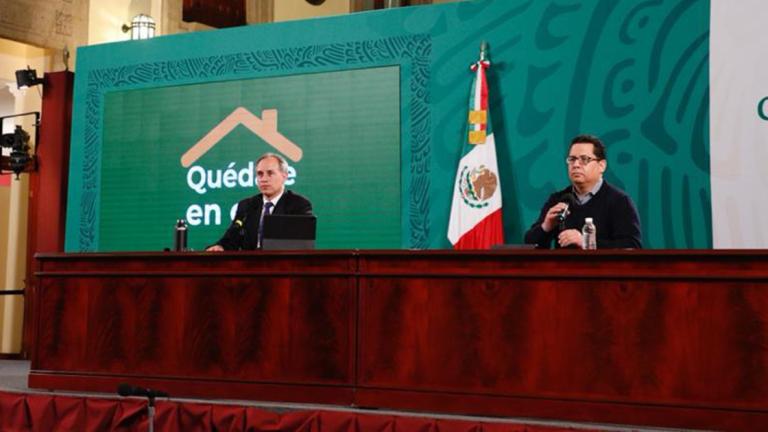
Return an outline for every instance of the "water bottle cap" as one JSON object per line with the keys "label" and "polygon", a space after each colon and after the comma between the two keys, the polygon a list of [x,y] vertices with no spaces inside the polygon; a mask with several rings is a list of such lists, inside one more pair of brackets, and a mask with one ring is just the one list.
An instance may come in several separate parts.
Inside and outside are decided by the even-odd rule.
{"label": "water bottle cap", "polygon": [[587,218],[585,218],[585,223],[593,223],[593,218],[589,217]]}

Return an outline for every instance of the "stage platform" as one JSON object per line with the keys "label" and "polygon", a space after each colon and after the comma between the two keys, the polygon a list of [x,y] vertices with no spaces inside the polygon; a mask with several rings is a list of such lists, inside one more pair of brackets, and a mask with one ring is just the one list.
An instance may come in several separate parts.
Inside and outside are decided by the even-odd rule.
{"label": "stage platform", "polygon": [[[380,430],[379,425],[399,420],[396,430],[422,430],[425,425],[431,427],[425,430],[522,431],[543,432],[572,430],[580,431],[674,431],[678,429],[647,428],[628,425],[618,425],[548,421],[525,418],[507,418],[449,415],[425,412],[411,412],[316,404],[278,403],[278,402],[225,399],[204,399],[176,398],[172,396],[168,398],[157,399],[158,406],[171,403],[177,407],[186,405],[196,407],[207,406],[250,409],[255,409],[276,419],[305,414],[307,418],[316,417],[322,413],[333,414],[337,419],[331,423],[349,423],[347,430],[363,431],[368,430]],[[123,398],[115,394],[92,392],[51,391],[28,388],[27,383],[31,362],[18,360],[0,360],[0,399],[14,396],[64,398],[82,405],[90,405],[84,400],[121,402],[130,400],[132,409],[141,409],[145,399],[141,398]],[[5,411],[9,404],[0,402],[0,429],[5,430],[4,418],[18,417],[19,413],[13,415]],[[147,420],[142,417],[134,427],[128,426],[127,430],[141,430],[141,425]],[[331,430],[331,427],[303,429],[304,423],[300,430]],[[23,404],[15,403],[19,410],[24,409]],[[263,429],[273,430],[274,422],[268,422],[273,425]],[[50,410],[55,410],[55,404],[48,404]],[[167,430],[156,426],[157,431]],[[204,427],[195,430],[211,430]],[[228,430],[241,430],[236,427]],[[316,421],[319,425],[324,422]]]}

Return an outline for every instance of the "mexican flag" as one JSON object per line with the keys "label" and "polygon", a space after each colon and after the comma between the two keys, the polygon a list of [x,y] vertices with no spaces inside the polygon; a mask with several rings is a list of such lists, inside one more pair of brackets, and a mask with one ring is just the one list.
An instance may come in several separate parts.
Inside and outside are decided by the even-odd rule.
{"label": "mexican flag", "polygon": [[447,237],[455,249],[488,249],[493,245],[503,243],[502,203],[494,136],[488,111],[488,89],[486,75],[491,63],[486,59],[483,49],[480,60],[470,67],[474,73],[474,78],[469,102],[468,129],[467,139],[463,146],[462,157],[458,165],[453,191],[453,197]]}

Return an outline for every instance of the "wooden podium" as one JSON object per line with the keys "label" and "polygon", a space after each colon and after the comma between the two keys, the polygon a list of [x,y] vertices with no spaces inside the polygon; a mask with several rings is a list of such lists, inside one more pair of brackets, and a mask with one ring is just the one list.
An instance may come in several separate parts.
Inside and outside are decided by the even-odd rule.
{"label": "wooden podium", "polygon": [[45,254],[37,256],[34,339],[30,388],[112,392],[121,381],[163,390],[175,396],[305,402],[452,413],[543,418],[694,428],[746,430],[768,423],[768,251],[544,251],[510,250],[481,252],[427,251],[338,251],[204,254],[198,253]]}

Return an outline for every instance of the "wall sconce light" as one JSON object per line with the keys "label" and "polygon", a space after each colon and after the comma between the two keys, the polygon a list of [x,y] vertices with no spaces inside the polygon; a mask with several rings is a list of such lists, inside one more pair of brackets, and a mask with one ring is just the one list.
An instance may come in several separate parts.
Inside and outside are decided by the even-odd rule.
{"label": "wall sconce light", "polygon": [[43,78],[38,78],[36,74],[36,70],[32,69],[28,65],[27,69],[18,70],[15,72],[17,84],[17,89],[25,89],[36,85],[43,84],[44,80]]}
{"label": "wall sconce light", "polygon": [[121,27],[124,33],[131,32],[131,39],[134,40],[148,39],[155,36],[155,30],[156,26],[153,18],[144,14],[138,14],[132,20],[130,26],[125,24]]}

